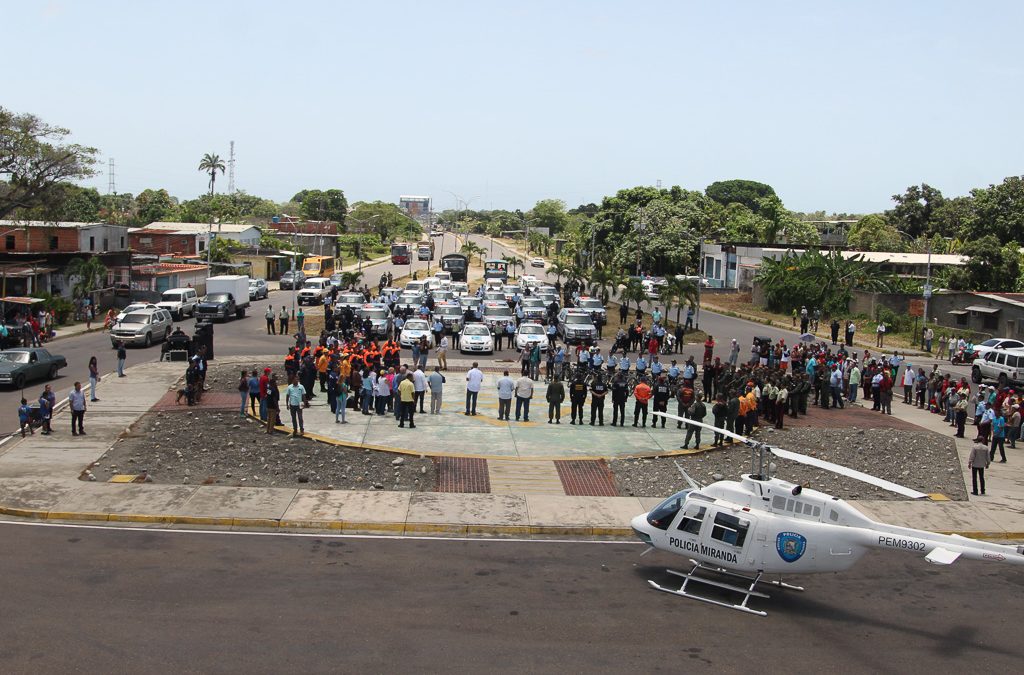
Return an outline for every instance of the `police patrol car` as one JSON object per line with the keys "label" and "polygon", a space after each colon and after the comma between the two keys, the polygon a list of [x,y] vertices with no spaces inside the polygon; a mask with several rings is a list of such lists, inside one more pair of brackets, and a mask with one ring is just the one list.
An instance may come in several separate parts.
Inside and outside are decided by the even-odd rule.
{"label": "police patrol car", "polygon": [[427,320],[419,319],[409,319],[403,326],[399,339],[400,346],[404,347],[411,348],[414,343],[419,343],[421,337],[426,337],[430,349],[435,346],[434,336],[430,329],[430,325]]}
{"label": "police patrol car", "polygon": [[576,308],[562,308],[557,317],[557,331],[560,338],[567,344],[574,344],[578,343],[589,344],[596,343],[598,332],[588,311]]}
{"label": "police patrol car", "polygon": [[577,308],[585,310],[589,313],[596,325],[605,325],[607,322],[607,316],[606,309],[600,299],[588,296],[580,296],[576,304]]}
{"label": "police patrol car", "polygon": [[479,323],[469,323],[464,326],[461,334],[459,347],[460,353],[493,353],[494,349],[493,338],[490,330],[485,324]]}
{"label": "police patrol car", "polygon": [[361,319],[365,319],[369,318],[371,322],[371,334],[374,336],[387,336],[391,329],[393,321],[392,313],[386,305],[377,303],[364,303],[357,311],[357,316]]}

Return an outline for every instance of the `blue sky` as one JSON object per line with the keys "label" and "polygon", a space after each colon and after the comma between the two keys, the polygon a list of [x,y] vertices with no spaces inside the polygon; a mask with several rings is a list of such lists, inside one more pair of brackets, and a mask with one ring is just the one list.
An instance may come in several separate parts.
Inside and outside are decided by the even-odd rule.
{"label": "blue sky", "polygon": [[478,208],[525,208],[542,198],[561,198],[570,206],[593,201],[624,187],[661,183],[699,189],[718,179],[747,178],[770,183],[791,209],[866,212],[886,209],[891,195],[924,180],[951,196],[1022,172],[1022,2],[486,2],[264,2],[3,0],[6,63],[0,105],[73,129],[75,140],[101,149],[105,173],[89,183],[106,192],[105,158],[115,157],[120,192],[163,186],[182,199],[196,196],[207,184],[195,166],[206,151],[227,157],[229,140],[236,141],[238,188],[278,201],[301,189],[342,187],[351,200],[397,200],[398,194],[430,194],[437,209],[454,206],[454,192]]}

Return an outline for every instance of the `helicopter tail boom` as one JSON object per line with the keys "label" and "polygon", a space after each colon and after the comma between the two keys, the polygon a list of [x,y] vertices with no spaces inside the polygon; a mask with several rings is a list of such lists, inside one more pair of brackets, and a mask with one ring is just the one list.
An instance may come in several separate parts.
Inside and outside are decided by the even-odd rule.
{"label": "helicopter tail boom", "polygon": [[960,557],[987,562],[995,562],[1024,565],[1024,546],[1015,546],[999,544],[972,539],[957,535],[949,535],[880,523],[875,522],[871,529],[860,528],[862,543],[867,546],[879,549],[904,551],[924,554],[929,563],[940,565],[948,565],[957,561]]}

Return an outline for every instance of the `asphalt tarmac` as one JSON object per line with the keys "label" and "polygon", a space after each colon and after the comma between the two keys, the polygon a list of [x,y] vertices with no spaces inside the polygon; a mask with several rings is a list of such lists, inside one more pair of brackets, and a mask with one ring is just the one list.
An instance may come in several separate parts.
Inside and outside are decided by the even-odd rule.
{"label": "asphalt tarmac", "polygon": [[1018,622],[1024,573],[1016,568],[969,562],[939,568],[909,554],[871,554],[849,573],[798,578],[808,592],[777,592],[753,605],[770,613],[764,619],[650,590],[646,578],[670,584],[664,565],[680,567],[685,560],[658,551],[641,558],[642,546],[625,543],[364,538],[44,526],[3,523],[0,666],[4,672],[250,672],[680,672],[686,669],[720,672],[1015,672],[1024,658]]}

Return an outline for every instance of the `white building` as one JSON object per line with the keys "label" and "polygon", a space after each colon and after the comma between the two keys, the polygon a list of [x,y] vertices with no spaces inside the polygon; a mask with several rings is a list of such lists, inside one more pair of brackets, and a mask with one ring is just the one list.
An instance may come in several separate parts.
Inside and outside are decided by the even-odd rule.
{"label": "white building", "polygon": [[[702,267],[703,276],[707,279],[711,287],[749,290],[764,258],[779,260],[790,252],[798,254],[804,252],[806,248],[792,247],[788,248],[718,244],[704,245],[704,255]],[[965,265],[969,257],[959,255],[891,252],[871,252],[846,250],[839,253],[847,259],[859,256],[866,261],[880,264],[882,270],[902,277],[924,279],[928,276],[929,263],[933,274],[937,268]]]}

